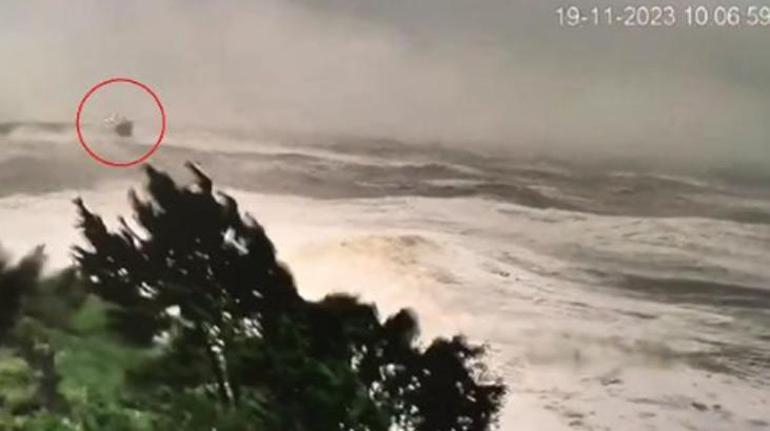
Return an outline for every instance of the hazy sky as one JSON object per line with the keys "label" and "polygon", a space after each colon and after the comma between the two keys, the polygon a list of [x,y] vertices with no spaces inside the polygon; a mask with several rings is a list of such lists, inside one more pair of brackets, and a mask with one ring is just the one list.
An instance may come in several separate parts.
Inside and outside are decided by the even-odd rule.
{"label": "hazy sky", "polygon": [[307,132],[351,133],[421,140],[439,140],[514,149],[576,150],[575,155],[588,157],[595,153],[665,158],[770,161],[770,29],[567,29],[558,27],[554,10],[561,2],[536,0],[360,0],[164,1],[61,1],[9,0],[0,4],[0,119],[37,119],[70,120],[80,96],[94,83],[111,76],[130,76],[155,87],[167,106],[170,128],[186,124],[299,130]]}

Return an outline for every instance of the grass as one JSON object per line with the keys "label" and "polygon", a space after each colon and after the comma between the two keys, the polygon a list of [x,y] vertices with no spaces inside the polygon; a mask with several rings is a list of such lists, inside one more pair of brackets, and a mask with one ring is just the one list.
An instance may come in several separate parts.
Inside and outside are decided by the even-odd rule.
{"label": "grass", "polygon": [[57,368],[62,378],[60,389],[68,400],[86,402],[93,399],[109,401],[118,399],[125,388],[125,371],[137,365],[149,355],[148,350],[130,347],[120,343],[107,330],[106,306],[96,298],[89,298],[82,308],[73,316],[72,323],[73,331],[52,330],[51,338],[53,346],[57,352]]}

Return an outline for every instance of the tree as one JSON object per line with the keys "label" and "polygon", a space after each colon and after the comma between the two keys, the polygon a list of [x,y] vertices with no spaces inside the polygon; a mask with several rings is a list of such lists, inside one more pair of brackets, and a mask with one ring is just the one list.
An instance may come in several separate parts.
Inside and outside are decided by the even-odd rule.
{"label": "tree", "polygon": [[272,429],[301,430],[309,429],[388,430],[394,425],[419,430],[486,430],[494,423],[506,388],[489,375],[481,362],[484,348],[469,345],[460,337],[436,340],[424,351],[417,346],[418,324],[413,314],[405,309],[381,323],[376,308],[347,295],[333,294],[316,303],[300,297],[288,268],[277,260],[275,248],[260,224],[250,214],[241,215],[234,198],[214,190],[212,182],[195,164],[186,164],[196,179],[192,186],[180,187],[167,175],[147,165],[146,198],[129,191],[136,228],[120,217],[118,230],[113,232],[79,199],[75,201],[80,215],[80,227],[89,246],[75,248],[75,257],[91,291],[110,304],[110,320],[113,328],[133,343],[158,346],[164,353],[135,375],[136,381],[179,391],[207,391],[225,408],[241,409],[245,405],[257,405]]}
{"label": "tree", "polygon": [[108,302],[119,305],[110,311],[115,327],[131,341],[143,344],[152,343],[154,337],[173,330],[186,344],[202,349],[215,380],[219,397],[223,403],[233,403],[238,392],[237,382],[229,374],[227,356],[236,340],[256,331],[271,331],[277,315],[301,304],[288,271],[276,260],[274,248],[260,225],[250,218],[241,218],[234,200],[223,193],[218,201],[213,194],[210,180],[192,165],[188,165],[198,178],[197,188],[178,188],[167,175],[147,166],[150,200],[144,201],[132,190],[130,196],[136,220],[147,234],[144,238],[134,231],[121,219],[122,228],[118,234],[109,233],[100,218],[87,210],[81,200],[76,201],[81,215],[81,228],[94,251],[76,247],[76,257],[94,292]]}
{"label": "tree", "polygon": [[0,345],[7,344],[12,330],[21,316],[23,295],[31,290],[38,281],[43,262],[42,248],[26,257],[15,267],[10,267],[5,258],[0,258]]}
{"label": "tree", "polygon": [[15,354],[21,357],[37,376],[37,387],[34,398],[25,408],[31,410],[41,408],[52,412],[66,409],[66,404],[58,389],[60,377],[56,369],[55,359],[56,353],[51,345],[47,330],[53,326],[65,326],[69,311],[79,307],[80,296],[76,295],[74,272],[69,270],[46,278],[40,278],[45,259],[42,245],[25,257],[14,267],[10,267],[4,259],[0,259],[0,346],[10,347]]}

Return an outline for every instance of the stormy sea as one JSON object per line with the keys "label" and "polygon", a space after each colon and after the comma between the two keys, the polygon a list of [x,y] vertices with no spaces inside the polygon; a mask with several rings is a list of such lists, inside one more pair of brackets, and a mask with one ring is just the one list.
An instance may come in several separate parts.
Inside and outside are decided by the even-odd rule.
{"label": "stormy sea", "polygon": [[[283,261],[289,265],[304,296],[314,299],[332,291],[350,292],[377,303],[384,315],[405,306],[417,310],[425,336],[461,333],[491,346],[491,365],[511,387],[501,422],[502,430],[770,430],[770,182],[728,171],[660,172],[628,164],[597,163],[530,156],[491,154],[436,144],[413,145],[385,139],[298,136],[190,128],[171,130],[150,162],[185,182],[184,161],[195,161],[247,211],[264,224]],[[126,191],[141,184],[140,168],[109,168],[94,162],[80,146],[70,124],[29,122],[0,124],[0,241],[5,251],[16,257],[44,243],[53,269],[71,263],[70,246],[79,242],[73,198],[81,195],[89,206],[115,224],[117,215],[129,213]],[[148,145],[139,129],[135,138],[104,137],[103,150],[117,158],[130,159]]]}

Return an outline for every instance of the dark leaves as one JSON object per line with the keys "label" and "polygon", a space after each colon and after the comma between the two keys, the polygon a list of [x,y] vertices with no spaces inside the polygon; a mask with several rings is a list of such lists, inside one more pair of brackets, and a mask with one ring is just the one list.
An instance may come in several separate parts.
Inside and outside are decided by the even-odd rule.
{"label": "dark leaves", "polygon": [[74,249],[79,266],[92,291],[110,304],[112,327],[134,343],[150,344],[163,337],[165,355],[134,376],[174,390],[206,390],[224,405],[238,407],[246,396],[276,413],[281,423],[275,429],[388,430],[393,426],[424,431],[485,430],[495,421],[505,391],[503,385],[488,376],[481,360],[485,349],[470,345],[461,337],[434,340],[426,350],[418,344],[419,324],[413,312],[404,309],[382,322],[374,305],[362,303],[350,295],[332,294],[317,303],[300,298],[289,270],[277,260],[275,247],[260,224],[251,215],[241,215],[235,198],[214,190],[211,180],[197,165],[187,163],[196,181],[191,187],[180,187],[166,174],[148,166],[146,198],[131,190],[129,196],[137,228],[122,219],[116,232],[110,232],[99,217],[92,213],[77,199],[81,229],[90,247]]}
{"label": "dark leaves", "polygon": [[45,258],[42,245],[22,260],[14,267],[9,267],[4,261],[0,266],[0,346],[4,343],[22,313],[22,301],[25,294],[30,292],[36,287]]}

